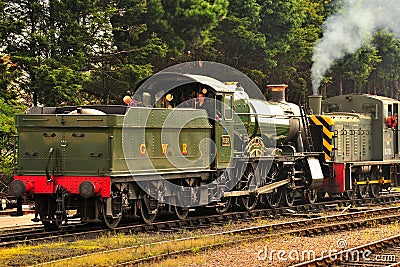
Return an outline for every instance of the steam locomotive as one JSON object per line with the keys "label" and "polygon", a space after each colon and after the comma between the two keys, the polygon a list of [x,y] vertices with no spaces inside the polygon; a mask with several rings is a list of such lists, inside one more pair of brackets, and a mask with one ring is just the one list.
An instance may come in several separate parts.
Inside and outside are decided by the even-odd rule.
{"label": "steam locomotive", "polygon": [[[117,227],[121,220],[135,220],[139,218],[147,223],[153,222],[159,213],[173,213],[178,219],[185,219],[190,211],[195,212],[200,207],[211,208],[221,214],[236,208],[249,210],[266,207],[291,206],[300,200],[312,203],[327,195],[351,198],[371,196],[376,197],[382,190],[397,186],[399,179],[399,134],[397,120],[399,101],[383,97],[366,95],[347,95],[326,99],[321,107],[321,96],[311,96],[308,113],[303,107],[285,101],[286,85],[270,85],[270,101],[251,99],[238,83],[225,83],[206,76],[168,72],[158,73],[141,85],[140,105],[133,107],[114,105],[53,107],[33,107],[25,114],[15,116],[18,132],[18,169],[9,189],[15,197],[27,196],[35,198],[36,221],[40,221],[48,228],[58,227],[75,218],[88,223],[102,222],[109,228]],[[199,109],[195,97],[199,93],[205,94],[209,100],[207,109]]]}

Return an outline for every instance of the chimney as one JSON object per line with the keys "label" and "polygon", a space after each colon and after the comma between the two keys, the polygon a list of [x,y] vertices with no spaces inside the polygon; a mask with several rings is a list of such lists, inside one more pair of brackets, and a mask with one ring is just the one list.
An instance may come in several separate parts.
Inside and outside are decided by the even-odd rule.
{"label": "chimney", "polygon": [[285,97],[285,90],[288,86],[289,85],[282,84],[280,85],[267,85],[270,91],[270,99],[268,99],[272,102],[286,102]]}
{"label": "chimney", "polygon": [[322,95],[311,95],[308,97],[309,101],[309,108],[311,109],[311,113],[315,115],[321,115],[321,111]]}

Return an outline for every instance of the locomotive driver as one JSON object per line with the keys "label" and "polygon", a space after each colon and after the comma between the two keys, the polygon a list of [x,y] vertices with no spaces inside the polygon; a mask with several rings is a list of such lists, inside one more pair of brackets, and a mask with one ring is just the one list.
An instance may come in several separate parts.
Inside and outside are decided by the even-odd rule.
{"label": "locomotive driver", "polygon": [[196,109],[202,109],[206,110],[209,115],[209,118],[214,118],[214,114],[215,114],[215,118],[219,123],[221,120],[221,119],[219,115],[215,113],[214,109],[213,109],[211,104],[206,100],[204,93],[199,93],[198,96],[198,100],[196,104]]}

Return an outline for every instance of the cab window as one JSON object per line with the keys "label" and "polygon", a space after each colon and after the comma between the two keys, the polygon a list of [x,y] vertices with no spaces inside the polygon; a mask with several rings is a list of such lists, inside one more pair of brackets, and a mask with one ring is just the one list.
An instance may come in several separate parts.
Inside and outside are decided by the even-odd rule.
{"label": "cab window", "polygon": [[226,95],[224,99],[224,116],[225,120],[232,120],[233,115],[232,106],[232,99],[233,99],[232,95]]}

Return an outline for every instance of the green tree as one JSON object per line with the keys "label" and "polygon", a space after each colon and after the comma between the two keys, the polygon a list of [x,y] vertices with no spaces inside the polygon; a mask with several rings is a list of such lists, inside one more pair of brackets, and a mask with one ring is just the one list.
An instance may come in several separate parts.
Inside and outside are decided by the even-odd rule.
{"label": "green tree", "polygon": [[93,68],[91,71],[90,80],[84,84],[84,90],[91,96],[102,99],[107,103],[122,103],[122,96],[128,91],[132,91],[136,83],[141,79],[153,73],[153,62],[157,62],[165,56],[167,49],[166,44],[158,37],[156,33],[148,29],[148,9],[145,1],[137,0],[126,0],[114,2],[115,9],[110,15],[110,29],[112,36],[112,46],[103,48],[102,53],[95,57],[91,58]]}
{"label": "green tree", "polygon": [[10,54],[12,60],[16,62],[27,78],[20,82],[21,89],[33,95],[33,103],[37,104],[38,101],[37,94],[35,67],[41,64],[41,59],[46,57],[46,36],[47,29],[46,24],[48,12],[40,1],[31,1],[17,0],[15,1],[6,1],[2,15],[4,24],[7,25],[7,30],[2,41],[2,45],[6,53]]}
{"label": "green tree", "polygon": [[[58,102],[66,102],[69,104],[84,103],[106,103],[108,98],[107,88],[96,83],[97,72],[103,69],[103,55],[114,53],[113,42],[112,27],[110,23],[110,19],[117,11],[112,1],[64,0],[53,0],[50,2],[51,26],[51,44],[53,53],[47,65],[39,69],[43,83],[43,87],[49,87],[53,88],[53,94],[49,95]],[[97,89],[93,94],[93,88]],[[64,77],[60,81],[59,77]]]}
{"label": "green tree", "polygon": [[33,104],[55,105],[64,102],[71,104],[81,103],[80,91],[87,77],[91,67],[89,59],[101,53],[100,48],[111,43],[109,25],[109,10],[113,8],[108,4],[103,5],[104,1],[69,0],[30,1],[16,0],[7,2],[3,14],[9,32],[2,43],[6,50],[19,65],[27,78],[20,84],[21,88],[33,95]]}
{"label": "green tree", "polygon": [[[399,94],[400,64],[400,41],[393,33],[389,33],[385,31],[379,31],[375,36],[373,42],[374,46],[378,49],[377,55],[381,58],[381,63],[377,65],[377,67],[370,77],[370,84],[373,84],[374,86],[373,92],[387,95],[393,97],[397,99]],[[391,90],[389,92],[384,90],[377,92],[376,84],[383,85],[379,88],[388,88]]]}
{"label": "green tree", "polygon": [[267,55],[266,47],[267,47],[265,35],[259,31],[261,21],[260,16],[261,7],[256,0],[249,0],[243,1],[235,0],[231,0],[229,4],[227,17],[219,23],[218,27],[213,32],[215,36],[215,43],[213,47],[214,60],[226,64],[239,69],[245,73],[254,80],[260,82],[266,77],[262,72],[262,66],[266,64],[265,59]]}
{"label": "green tree", "polygon": [[158,69],[162,69],[169,65],[184,61],[199,60],[208,60],[212,58],[209,54],[209,49],[215,41],[212,32],[226,16],[228,11],[228,0],[216,0],[212,1],[202,0],[179,0],[175,1],[155,0],[150,0],[148,5],[149,13],[149,17],[148,22],[149,30],[157,34],[168,46],[168,52],[166,60]]}
{"label": "green tree", "polygon": [[[25,105],[21,102],[16,99],[18,99],[19,91],[18,87],[15,87],[17,80],[20,76],[17,64],[13,63],[8,55],[2,55],[0,59],[0,107],[1,111],[0,116],[0,174],[4,175],[9,178],[6,182],[9,182],[15,165],[15,160],[13,151],[14,147],[14,136],[16,133],[16,129],[14,119],[15,114],[20,113],[25,109]],[[2,177],[4,182],[5,177]]]}
{"label": "green tree", "polygon": [[366,84],[372,72],[380,61],[380,58],[377,54],[377,49],[371,45],[367,45],[358,50],[355,54],[346,56],[343,60],[341,64],[340,72],[342,77],[348,79],[352,84],[346,87],[353,89],[347,93],[363,93],[363,88]]}
{"label": "green tree", "polygon": [[326,8],[331,1],[303,0],[292,0],[288,1],[259,1],[262,6],[261,17],[262,21],[260,30],[265,34],[267,41],[267,54],[266,61],[269,63],[264,70],[267,75],[266,83],[285,83],[289,85],[289,100],[296,102],[305,102],[304,96],[307,94],[307,89],[310,88],[310,74],[312,51],[315,42],[321,34],[321,25],[328,12]]}

